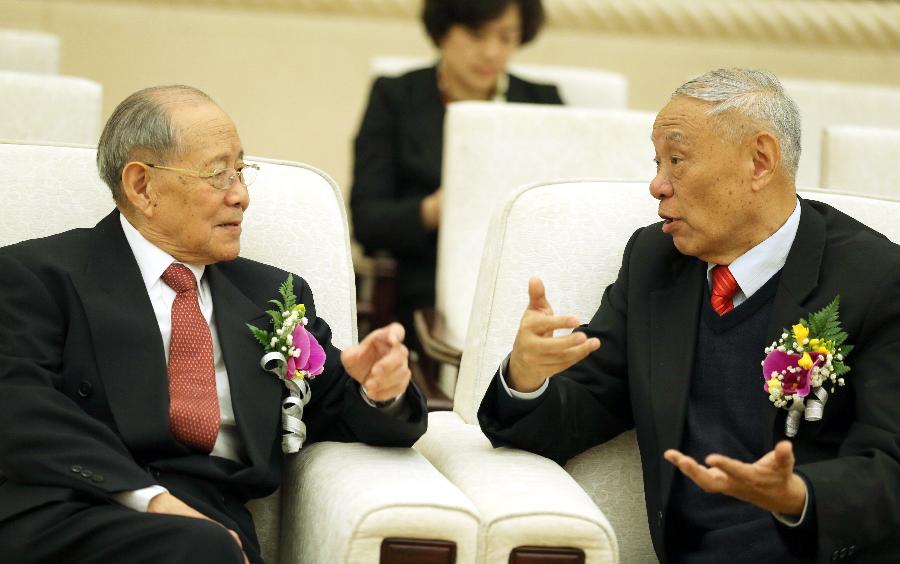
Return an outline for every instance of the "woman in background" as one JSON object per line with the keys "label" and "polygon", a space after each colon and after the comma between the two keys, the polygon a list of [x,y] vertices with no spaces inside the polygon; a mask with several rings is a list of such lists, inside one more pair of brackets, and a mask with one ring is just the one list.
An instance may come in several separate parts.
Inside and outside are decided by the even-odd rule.
{"label": "woman in background", "polygon": [[436,65],[395,77],[380,77],[374,82],[364,117],[355,142],[354,178],[351,195],[351,209],[356,239],[370,252],[386,250],[397,260],[397,317],[407,330],[409,348],[419,349],[412,322],[412,313],[415,309],[434,306],[437,233],[440,224],[443,129],[446,105],[452,101],[483,100],[553,104],[562,104],[556,86],[531,83],[508,74],[506,68],[512,55],[536,36],[544,21],[544,13],[540,0],[426,0],[422,17],[427,33],[440,52]]}

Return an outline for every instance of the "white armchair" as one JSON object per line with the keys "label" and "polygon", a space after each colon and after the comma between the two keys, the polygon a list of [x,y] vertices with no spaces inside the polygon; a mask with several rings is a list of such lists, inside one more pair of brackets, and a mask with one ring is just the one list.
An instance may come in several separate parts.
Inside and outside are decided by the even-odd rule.
{"label": "white armchair", "polygon": [[782,83],[787,93],[798,105],[802,119],[802,131],[803,147],[797,179],[798,186],[818,187],[823,185],[819,176],[821,159],[820,146],[823,130],[831,125],[849,125],[900,128],[900,88],[862,84],[792,79],[784,79]]}
{"label": "white armchair", "polygon": [[[282,489],[268,498],[251,503],[266,562],[343,563],[413,562],[422,551],[443,553],[447,559],[454,550],[457,562],[474,562],[479,516],[470,501],[418,453],[410,449],[378,448],[360,444],[320,443],[308,446],[287,461]],[[260,175],[253,187],[253,203],[245,216],[241,254],[303,275],[314,290],[319,313],[330,322],[336,347],[344,347],[356,341],[354,285],[346,217],[339,190],[332,180],[318,170],[299,164],[250,157],[246,160],[262,165]],[[93,147],[27,145],[0,143],[0,189],[9,212],[0,224],[0,246],[77,227],[92,226],[114,207],[108,189],[97,176]],[[309,220],[284,237],[283,228],[272,224],[271,217],[281,217],[286,209],[301,210]],[[428,540],[450,543],[435,548]]]}
{"label": "white armchair", "polygon": [[0,29],[0,70],[8,70],[50,74],[58,74],[60,54],[60,40],[58,36],[43,32],[8,29]]}
{"label": "white armchair", "polygon": [[[524,79],[540,83],[547,83],[556,85],[565,104],[574,107],[621,109],[627,108],[628,82],[624,75],[610,71],[584,67],[573,67],[527,64],[512,64],[508,66],[510,72]],[[370,63],[370,70],[374,76],[394,76],[434,63],[427,58],[395,56],[374,57]]]}
{"label": "white armchair", "polygon": [[894,129],[848,126],[834,126],[825,128],[822,140],[821,186],[828,189],[835,189],[864,195],[900,199],[900,128]]}
{"label": "white armchair", "polygon": [[[446,123],[442,183],[444,192],[438,246],[436,281],[436,310],[443,323],[443,332],[438,335],[446,348],[461,349],[465,340],[480,260],[478,251],[484,247],[491,215],[510,192],[527,183],[576,178],[602,177],[649,180],[656,174],[652,160],[654,150],[649,137],[654,117],[652,113],[623,110],[606,110],[518,104],[494,104],[486,102],[463,102],[449,105]],[[436,339],[419,335],[424,344]]]}
{"label": "white armchair", "polygon": [[536,455],[508,448],[492,449],[478,426],[476,412],[491,378],[511,348],[522,312],[527,307],[527,280],[535,274],[543,278],[554,309],[588,320],[598,307],[604,288],[616,278],[627,239],[633,231],[656,220],[656,202],[648,195],[646,182],[604,181],[535,184],[510,193],[492,218],[483,255],[455,395],[453,412],[431,414],[429,431],[415,446],[474,502],[483,519],[478,562],[488,564],[505,562],[514,547],[531,545],[574,547],[584,551],[587,562],[655,562],[644,504],[640,460],[633,431],[571,459],[565,469]]}
{"label": "white armchair", "polygon": [[49,142],[95,144],[100,134],[102,102],[102,87],[94,81],[80,78],[12,71],[0,71],[0,139],[34,142]]}

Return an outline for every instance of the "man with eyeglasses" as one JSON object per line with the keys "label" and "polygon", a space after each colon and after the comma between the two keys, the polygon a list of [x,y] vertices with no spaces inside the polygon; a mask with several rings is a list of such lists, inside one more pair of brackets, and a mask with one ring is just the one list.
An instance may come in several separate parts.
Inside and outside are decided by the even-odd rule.
{"label": "man with eyeglasses", "polygon": [[[259,367],[259,356],[234,353],[251,335],[243,318],[236,320],[227,311],[239,301],[257,305],[262,317],[288,273],[239,257],[241,225],[258,165],[244,163],[244,152],[234,122],[206,94],[184,85],[144,89],[130,96],[115,109],[100,138],[96,159],[100,175],[110,188],[117,208],[92,229],[81,229],[0,249],[0,510],[0,560],[7,562],[164,562],[219,563],[262,562],[252,519],[244,503],[275,491],[281,479],[281,384]],[[340,352],[331,345],[328,325],[314,314],[312,289],[299,277],[294,276],[294,293],[307,307],[307,330],[325,350],[324,372],[311,382],[312,398],[304,412],[308,440],[360,441],[385,446],[410,446],[426,430],[427,414],[422,396],[411,384],[402,326],[394,324],[374,332],[359,344]]]}

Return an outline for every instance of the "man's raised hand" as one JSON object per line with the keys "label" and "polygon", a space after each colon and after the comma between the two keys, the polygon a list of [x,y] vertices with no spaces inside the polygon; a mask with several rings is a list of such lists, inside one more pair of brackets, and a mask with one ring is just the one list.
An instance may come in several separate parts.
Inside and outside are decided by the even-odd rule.
{"label": "man's raised hand", "polygon": [[588,338],[583,332],[575,332],[562,336],[554,336],[553,332],[558,329],[572,329],[579,325],[578,319],[572,316],[555,315],[546,297],[543,283],[539,278],[533,277],[528,281],[529,303],[522,317],[513,347],[506,376],[508,384],[517,391],[526,392],[537,390],[547,378],[568,368],[599,348],[601,342],[596,338]]}
{"label": "man's raised hand", "polygon": [[357,345],[345,349],[341,354],[341,360],[348,374],[360,383],[368,398],[374,401],[387,401],[402,395],[406,390],[410,380],[411,374],[408,364],[408,350],[402,343],[405,333],[403,326],[398,323],[393,323],[370,333]]}

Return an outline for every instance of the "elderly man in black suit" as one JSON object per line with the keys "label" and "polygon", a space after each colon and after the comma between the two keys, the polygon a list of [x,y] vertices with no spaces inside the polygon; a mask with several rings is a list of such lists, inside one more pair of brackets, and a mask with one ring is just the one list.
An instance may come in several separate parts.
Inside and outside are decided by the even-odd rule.
{"label": "elderly man in black suit", "polygon": [[[121,103],[107,122],[98,146],[98,166],[118,208],[92,229],[80,229],[0,249],[0,499],[0,559],[11,562],[261,562],[253,522],[244,502],[273,492],[281,480],[281,401],[286,392],[280,381],[259,366],[263,351],[246,325],[265,326],[270,303],[289,273],[239,257],[242,215],[249,204],[248,184],[255,169],[244,163],[244,151],[234,123],[207,95],[191,87],[173,86],[140,90]],[[323,370],[311,383],[311,399],[304,414],[309,440],[363,441],[377,445],[410,446],[424,431],[428,420],[422,397],[410,383],[402,327],[395,324],[372,333],[362,342],[341,352],[331,346],[329,325],[316,315],[312,291],[302,278],[293,276],[293,291],[306,308],[306,328],[325,353]]]}
{"label": "elderly man in black suit", "polygon": [[[663,222],[637,230],[628,243],[617,280],[607,289],[592,321],[566,336],[554,336],[554,330],[579,325],[571,316],[554,315],[539,279],[529,282],[530,300],[507,362],[500,368],[481,405],[478,420],[495,446],[513,444],[561,462],[634,426],[641,453],[649,526],[656,552],[661,562],[784,562],[857,558],[864,562],[897,561],[900,524],[900,246],[826,204],[798,199],[794,182],[800,151],[800,112],[770,72],[734,69],[709,72],[679,87],[656,118],[652,134],[659,172],[649,186]],[[847,342],[817,314],[839,296],[838,318]],[[763,374],[761,363],[768,355],[784,364]],[[842,362],[853,370],[843,375]]]}

